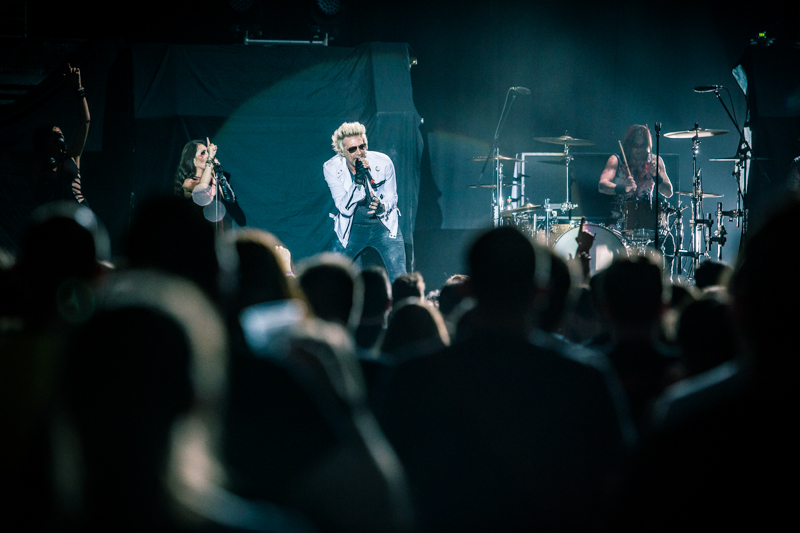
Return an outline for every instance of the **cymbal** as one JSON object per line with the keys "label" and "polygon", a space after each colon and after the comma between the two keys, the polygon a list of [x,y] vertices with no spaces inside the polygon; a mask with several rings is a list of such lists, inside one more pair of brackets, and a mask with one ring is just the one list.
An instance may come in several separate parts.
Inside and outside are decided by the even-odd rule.
{"label": "cymbal", "polygon": [[577,146],[587,146],[596,145],[593,141],[581,139],[574,138],[567,135],[557,137],[538,137],[534,138],[535,140],[548,143],[555,144],[559,144]]}
{"label": "cymbal", "polygon": [[565,156],[561,154],[560,158],[548,159],[539,160],[535,161],[535,163],[555,165],[565,165],[569,161],[573,161],[576,159],[571,156]]}
{"label": "cymbal", "polygon": [[468,188],[482,188],[495,189],[497,185],[493,184],[476,184],[468,186]]}
{"label": "cymbal", "polygon": [[[523,162],[525,160],[499,155],[497,156],[492,156],[488,158],[488,159],[493,160],[497,159],[505,161]],[[474,157],[470,160],[475,161],[486,161],[487,157],[483,156],[484,157]]]}
{"label": "cymbal", "polygon": [[680,131],[665,133],[663,137],[677,139],[691,139],[696,137],[701,138],[721,135],[729,133],[727,130],[707,129],[697,127],[692,129],[684,131]]}
{"label": "cymbal", "polygon": [[540,152],[538,153],[524,153],[528,157],[534,158],[545,157],[549,157],[564,158],[565,156],[564,152]]}
{"label": "cymbal", "polygon": [[[715,158],[709,159],[709,161],[718,162],[735,162],[740,161],[741,158],[737,156],[731,156],[733,157],[721,158]],[[746,159],[752,161],[757,160],[771,160],[768,158],[753,157],[749,157]]]}
{"label": "cymbal", "polygon": [[520,214],[540,209],[544,206],[540,205],[526,204],[521,207],[513,209],[506,210],[501,213],[501,216],[505,217],[509,217]]}
{"label": "cymbal", "polygon": [[[710,193],[702,192],[701,195],[702,197],[717,198],[723,197],[723,195],[719,194]],[[685,196],[694,196],[695,193],[690,191],[689,192],[681,191],[675,191],[675,194],[677,194]]]}

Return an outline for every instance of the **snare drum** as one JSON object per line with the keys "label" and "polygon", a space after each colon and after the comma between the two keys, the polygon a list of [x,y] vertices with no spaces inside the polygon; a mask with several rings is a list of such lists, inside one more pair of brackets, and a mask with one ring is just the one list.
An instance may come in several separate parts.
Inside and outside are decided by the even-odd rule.
{"label": "snare drum", "polygon": [[[597,224],[585,223],[584,229],[596,237],[590,251],[590,271],[592,275],[608,267],[617,257],[627,257],[627,250],[623,244],[622,238],[618,232]],[[574,257],[579,246],[576,241],[580,228],[576,227],[564,233],[555,243],[553,250],[555,254],[567,260]]]}

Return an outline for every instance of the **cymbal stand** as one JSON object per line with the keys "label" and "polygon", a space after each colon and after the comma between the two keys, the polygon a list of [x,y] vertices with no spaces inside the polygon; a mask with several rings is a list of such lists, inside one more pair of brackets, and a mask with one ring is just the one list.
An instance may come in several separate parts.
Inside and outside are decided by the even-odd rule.
{"label": "cymbal stand", "polygon": [[572,209],[577,208],[577,204],[572,204],[570,200],[570,177],[569,175],[570,161],[575,159],[569,155],[569,143],[565,143],[564,146],[565,170],[566,178],[566,190],[565,201],[562,205],[562,213],[567,213],[570,221],[572,218],[571,213]]}
{"label": "cymbal stand", "polygon": [[[691,270],[693,275],[699,264],[700,257],[707,255],[708,232],[713,221],[706,219],[704,214],[703,207],[702,169],[697,169],[697,158],[700,143],[698,133],[693,138],[693,183],[692,208],[692,218],[690,222],[690,226],[692,233],[692,245],[691,252],[692,266]],[[695,123],[695,130],[699,129],[699,125]],[[704,242],[706,245],[706,249],[702,250]]]}
{"label": "cymbal stand", "polygon": [[679,197],[678,202],[677,210],[673,224],[676,230],[677,237],[674,248],[674,253],[672,258],[671,275],[672,281],[680,276],[682,271],[681,250],[683,243],[683,233],[684,231],[683,216],[682,210],[680,206],[680,199]]}
{"label": "cymbal stand", "polygon": [[722,248],[725,244],[727,240],[727,232],[724,226],[724,220],[725,213],[722,209],[723,203],[718,201],[716,214],[717,222],[717,229],[714,233],[714,236],[709,239],[710,243],[717,243],[717,260],[722,261]]}
{"label": "cymbal stand", "polygon": [[493,223],[494,227],[498,227],[500,224],[500,214],[503,209],[502,187],[503,185],[503,166],[499,158],[499,147],[495,147],[494,161],[495,165],[494,171],[495,179],[495,186],[492,190],[492,209]]}
{"label": "cymbal stand", "polygon": [[743,209],[743,199],[742,188],[743,178],[746,179],[746,171],[748,163],[748,152],[744,149],[744,145],[740,143],[739,159],[735,165],[732,175],[736,181],[737,187],[737,203],[735,211],[722,212],[724,216],[729,216],[731,221],[735,221],[738,229],[741,223],[742,237],[747,233],[747,211]]}
{"label": "cymbal stand", "polygon": [[[553,243],[550,242],[551,228],[552,220],[551,222],[552,213],[554,212],[551,207],[550,200],[549,198],[546,198],[543,205],[545,213],[545,242],[548,247]],[[557,214],[556,219],[557,221]]]}
{"label": "cymbal stand", "polygon": [[525,190],[526,183],[525,182],[526,175],[524,173],[524,154],[518,153],[514,156],[517,160],[514,165],[514,170],[512,178],[510,197],[510,205],[506,207],[514,209],[521,207],[526,203]]}

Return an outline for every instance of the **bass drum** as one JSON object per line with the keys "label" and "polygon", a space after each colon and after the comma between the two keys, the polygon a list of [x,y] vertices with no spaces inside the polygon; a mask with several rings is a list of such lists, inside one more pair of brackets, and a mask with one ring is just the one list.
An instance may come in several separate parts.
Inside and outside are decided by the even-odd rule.
{"label": "bass drum", "polygon": [[[608,267],[617,257],[627,257],[628,254],[619,233],[597,224],[585,223],[584,230],[594,235],[595,239],[590,252],[590,270],[591,276]],[[553,252],[566,260],[573,259],[577,251],[578,245],[576,241],[580,228],[576,227],[567,231],[555,241]]]}

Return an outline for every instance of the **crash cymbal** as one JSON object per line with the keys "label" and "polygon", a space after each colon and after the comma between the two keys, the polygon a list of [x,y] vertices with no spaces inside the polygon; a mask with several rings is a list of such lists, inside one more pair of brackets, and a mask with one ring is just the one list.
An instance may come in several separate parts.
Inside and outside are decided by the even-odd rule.
{"label": "crash cymbal", "polygon": [[567,135],[557,137],[538,137],[533,139],[538,141],[543,142],[554,144],[558,144],[576,146],[587,146],[596,145],[593,141],[581,139],[574,138]]}
{"label": "crash cymbal", "polygon": [[[525,160],[499,155],[497,156],[492,156],[488,158],[488,159],[493,160],[498,159],[504,161],[509,161],[522,162]],[[470,160],[475,161],[486,161],[487,157],[474,157]]]}
{"label": "crash cymbal", "polygon": [[513,209],[509,209],[502,212],[500,216],[506,217],[510,217],[543,208],[541,205],[526,204],[521,207]]}
{"label": "crash cymbal", "polygon": [[[724,196],[720,194],[709,193],[703,192],[701,193],[700,193],[702,197],[707,198],[705,197],[712,198],[720,198]],[[680,191],[676,191],[675,194],[686,196],[694,196],[695,194],[696,193],[690,191],[688,192]]]}
{"label": "crash cymbal", "polygon": [[663,137],[677,139],[691,139],[696,137],[701,138],[721,135],[729,133],[727,130],[707,129],[697,127],[692,129],[684,131],[680,131],[665,133]]}
{"label": "crash cymbal", "polygon": [[497,185],[493,184],[476,184],[468,186],[468,188],[482,188],[495,189]]}

